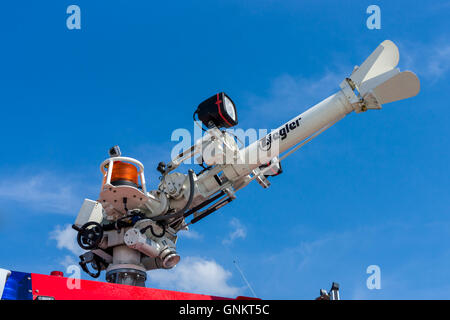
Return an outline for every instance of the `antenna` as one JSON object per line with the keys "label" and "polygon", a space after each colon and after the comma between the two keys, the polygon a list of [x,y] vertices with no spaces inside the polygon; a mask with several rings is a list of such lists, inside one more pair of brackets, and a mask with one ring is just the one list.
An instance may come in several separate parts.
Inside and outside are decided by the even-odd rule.
{"label": "antenna", "polygon": [[241,276],[245,282],[255,298],[257,297],[257,296],[250,284],[247,280],[242,271],[238,265],[236,261],[237,260],[233,260],[233,262],[237,269],[241,275]]}

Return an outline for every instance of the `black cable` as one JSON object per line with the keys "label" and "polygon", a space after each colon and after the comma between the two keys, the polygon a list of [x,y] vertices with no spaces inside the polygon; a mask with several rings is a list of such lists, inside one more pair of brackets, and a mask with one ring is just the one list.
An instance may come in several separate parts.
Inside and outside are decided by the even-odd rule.
{"label": "black cable", "polygon": [[[133,221],[122,221],[125,219],[132,219],[135,217],[139,217],[140,219],[144,218],[144,217],[143,213],[139,212],[135,212],[133,213],[131,214],[120,218],[116,220],[116,222],[104,225],[103,226],[104,231],[117,230],[118,230],[124,227],[132,226],[133,225]],[[134,210],[129,211],[133,212]]]}
{"label": "black cable", "polygon": [[149,226],[145,227],[139,231],[143,234],[144,234],[149,228],[152,234],[152,235],[158,238],[160,238],[164,236],[166,232],[166,230],[164,226],[159,225],[162,229],[163,230],[161,234],[157,234],[155,233],[152,225],[150,224]]}
{"label": "black cable", "polygon": [[212,169],[212,166],[205,167],[203,164],[204,163],[200,164],[199,165],[203,168],[199,173],[195,174],[198,176],[204,172],[209,170]]}
{"label": "black cable", "polygon": [[206,217],[217,210],[224,205],[232,201],[233,199],[229,197],[219,202],[205,210],[205,211],[198,216],[192,219],[189,224],[193,224]]}
{"label": "black cable", "polygon": [[[80,256],[80,260],[79,264],[83,270],[84,271],[92,277],[97,279],[100,275],[102,270],[102,265],[106,268],[108,265],[105,260],[94,254],[92,260],[86,260],[86,258],[82,255]],[[87,266],[89,262],[95,271],[96,268],[97,272],[95,273],[91,272]]]}
{"label": "black cable", "polygon": [[176,220],[172,221],[170,226],[173,228],[177,223],[179,223],[182,218],[185,218],[203,208],[207,206],[211,203],[223,196],[225,193],[224,191],[220,191],[219,193],[212,197],[208,199],[196,206],[192,208],[183,214],[183,217],[181,217]]}
{"label": "black cable", "polygon": [[226,193],[223,191],[219,192],[219,193],[205,201],[188,211],[184,214],[184,217],[187,217],[192,214],[203,208],[211,203],[224,195]]}

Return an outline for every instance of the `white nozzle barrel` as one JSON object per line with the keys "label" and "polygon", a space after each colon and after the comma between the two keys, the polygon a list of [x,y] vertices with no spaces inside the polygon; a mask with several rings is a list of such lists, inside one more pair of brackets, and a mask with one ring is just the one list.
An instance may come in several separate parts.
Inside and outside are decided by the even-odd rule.
{"label": "white nozzle barrel", "polygon": [[339,92],[331,96],[274,130],[264,137],[253,143],[246,148],[241,150],[241,156],[244,162],[244,166],[249,170],[248,174],[252,170],[262,165],[267,163],[273,158],[286,151],[327,125],[334,122],[353,111],[352,106],[341,90]]}

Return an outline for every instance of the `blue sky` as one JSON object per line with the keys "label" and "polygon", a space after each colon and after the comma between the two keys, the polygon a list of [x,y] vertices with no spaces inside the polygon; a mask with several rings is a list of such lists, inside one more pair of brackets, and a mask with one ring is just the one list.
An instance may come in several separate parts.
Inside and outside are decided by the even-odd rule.
{"label": "blue sky", "polygon": [[[5,2],[0,13],[0,36],[2,40],[0,79],[1,135],[0,196],[0,267],[22,271],[44,273],[63,268],[75,260],[77,251],[66,225],[72,224],[84,198],[97,199],[101,181],[99,165],[106,158],[108,147],[119,144],[124,154],[143,161],[150,186],[157,187],[156,163],[168,160],[175,142],[169,141],[174,128],[193,129],[192,114],[199,102],[219,91],[226,91],[237,104],[240,128],[275,128],[338,90],[338,84],[386,38],[395,42],[400,48],[400,68],[415,71],[422,82],[419,96],[387,105],[380,111],[352,114],[283,162],[284,174],[273,179],[271,188],[264,190],[256,183],[239,192],[237,200],[191,228],[192,232],[181,236],[177,247],[183,259],[174,271],[150,273],[148,286],[222,295],[252,295],[233,263],[236,259],[256,294],[263,299],[311,299],[334,281],[341,283],[341,296],[346,299],[450,299],[449,198],[450,129],[449,124],[450,38],[450,1],[172,1],[168,3],[141,1],[78,1]],[[81,7],[81,30],[66,29],[66,8],[73,3]],[[373,3],[381,7],[381,30],[368,30],[366,8]],[[369,290],[366,286],[368,265],[381,267],[381,290]]]}

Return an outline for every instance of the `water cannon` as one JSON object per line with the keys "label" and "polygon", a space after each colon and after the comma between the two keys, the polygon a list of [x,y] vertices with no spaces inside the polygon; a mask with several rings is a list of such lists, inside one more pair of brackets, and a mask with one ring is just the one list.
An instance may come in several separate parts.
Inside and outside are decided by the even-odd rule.
{"label": "water cannon", "polygon": [[[175,267],[181,258],[176,249],[178,231],[185,230],[236,199],[238,191],[255,180],[264,188],[268,188],[272,178],[282,172],[281,161],[315,138],[351,112],[362,113],[369,110],[379,110],[385,104],[417,95],[420,89],[420,82],[413,72],[396,69],[399,59],[398,49],[392,41],[386,40],[379,45],[368,58],[340,83],[340,90],[329,97],[246,146],[240,147],[235,135],[226,130],[238,124],[236,105],[224,91],[216,94],[200,104],[194,114],[201,122],[205,134],[190,147],[166,162],[160,162],[157,169],[161,176],[156,190],[147,190],[143,164],[136,159],[123,156],[118,145],[109,150],[109,158],[101,163],[102,183],[97,201],[85,199],[73,227],[77,232],[79,246],[88,251],[81,256],[80,264],[88,274],[96,278],[105,269],[107,282],[144,286],[147,271],[157,269],[169,269]],[[177,171],[181,163],[194,158],[202,169],[196,173],[191,169],[186,173]],[[331,291],[338,299],[338,287]]]}

